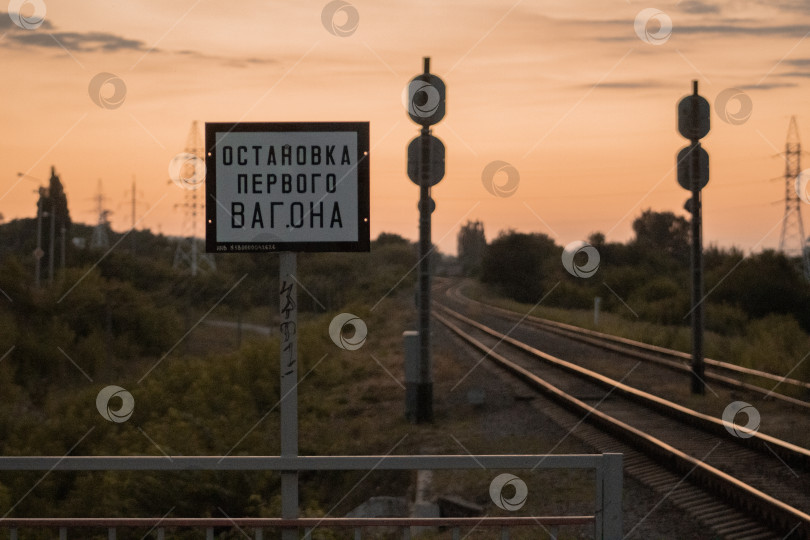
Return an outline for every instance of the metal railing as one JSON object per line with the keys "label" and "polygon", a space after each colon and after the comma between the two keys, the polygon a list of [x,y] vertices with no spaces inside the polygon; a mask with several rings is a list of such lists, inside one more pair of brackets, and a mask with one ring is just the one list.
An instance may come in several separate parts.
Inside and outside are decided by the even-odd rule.
{"label": "metal railing", "polygon": [[[540,516],[536,517],[442,518],[303,518],[288,520],[277,518],[105,518],[7,518],[11,540],[19,540],[17,528],[46,528],[59,529],[59,540],[68,540],[67,529],[107,529],[108,540],[116,540],[118,528],[139,528],[147,531],[144,537],[154,533],[154,538],[165,540],[167,529],[189,528],[206,529],[206,540],[215,540],[214,528],[236,528],[246,536],[245,529],[253,529],[255,540],[264,540],[266,529],[293,529],[304,530],[304,539],[311,539],[314,529],[354,529],[354,538],[360,540],[364,529],[379,527],[402,529],[403,538],[411,538],[411,528],[450,528],[454,539],[461,539],[461,529],[468,530],[487,528],[502,528],[502,538],[509,539],[509,529],[515,527],[542,527],[548,531],[550,538],[556,539],[559,526],[588,525],[594,523],[595,516]],[[78,533],[78,538],[86,538],[82,533]]]}
{"label": "metal railing", "polygon": [[205,528],[207,539],[214,539],[214,527],[254,528],[256,540],[263,538],[263,528],[304,530],[305,539],[317,528],[354,528],[356,539],[361,538],[363,529],[374,527],[394,527],[402,530],[404,538],[409,538],[411,527],[452,527],[454,539],[459,537],[459,530],[486,527],[502,528],[502,538],[508,538],[510,527],[542,527],[555,539],[558,526],[593,524],[595,539],[614,540],[622,537],[622,454],[589,454],[584,455],[551,455],[345,456],[259,457],[250,456],[160,457],[132,456],[0,457],[0,471],[267,471],[280,472],[419,470],[486,470],[591,469],[595,471],[595,502],[593,515],[577,516],[493,517],[458,518],[300,518],[296,519],[264,518],[28,518],[11,517],[0,518],[0,527],[9,530],[11,540],[18,540],[18,528],[58,528],[60,540],[66,540],[69,529],[108,528],[108,539],[116,539],[117,528],[144,528],[158,539],[164,538],[166,528]]}

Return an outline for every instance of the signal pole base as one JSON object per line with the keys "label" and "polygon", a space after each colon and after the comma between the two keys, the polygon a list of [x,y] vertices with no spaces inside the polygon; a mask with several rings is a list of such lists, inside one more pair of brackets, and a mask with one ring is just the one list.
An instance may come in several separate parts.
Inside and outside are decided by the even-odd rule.
{"label": "signal pole base", "polygon": [[414,406],[410,409],[409,420],[413,423],[428,423],[433,422],[434,417],[433,412],[433,383],[413,383],[406,388],[406,391],[415,402]]}
{"label": "signal pole base", "polygon": [[700,369],[693,369],[691,375],[691,390],[692,394],[699,395],[705,395],[705,389],[704,370]]}

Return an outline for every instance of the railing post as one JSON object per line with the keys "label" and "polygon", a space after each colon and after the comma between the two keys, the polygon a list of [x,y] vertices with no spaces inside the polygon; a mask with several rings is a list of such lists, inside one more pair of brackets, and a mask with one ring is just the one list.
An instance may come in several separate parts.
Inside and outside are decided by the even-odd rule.
{"label": "railing post", "polygon": [[17,529],[12,527],[11,529],[10,527],[10,540],[18,540],[17,531]]}
{"label": "railing post", "polygon": [[214,540],[214,531],[213,527],[208,527],[206,530],[206,540]]}
{"label": "railing post", "polygon": [[116,528],[114,527],[109,527],[108,530],[108,540],[116,540]]}
{"label": "railing post", "polygon": [[623,455],[618,453],[604,454],[604,465],[603,482],[604,490],[601,517],[603,524],[603,539],[608,540],[621,539],[623,534],[622,525],[623,459]]}
{"label": "railing post", "polygon": [[67,540],[67,528],[65,527],[60,527],[59,532],[59,539],[62,540]]}
{"label": "railing post", "polygon": [[157,540],[165,540],[165,535],[164,528],[160,527],[162,528],[158,528],[157,535]]}
{"label": "railing post", "polygon": [[604,528],[603,517],[604,519],[604,483],[606,463],[605,454],[602,454],[599,464],[595,470],[595,505],[594,540],[603,540]]}
{"label": "railing post", "polygon": [[263,540],[263,529],[259,528],[255,529],[255,537],[254,535],[255,540]]}

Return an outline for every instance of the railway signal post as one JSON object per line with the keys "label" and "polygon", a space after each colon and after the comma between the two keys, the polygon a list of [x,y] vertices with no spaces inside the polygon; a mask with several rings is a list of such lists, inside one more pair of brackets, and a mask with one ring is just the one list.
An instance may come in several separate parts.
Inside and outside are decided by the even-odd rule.
{"label": "railway signal post", "polygon": [[710,131],[710,107],[708,101],[698,94],[698,80],[693,82],[693,93],[681,99],[678,105],[678,129],[680,134],[690,140],[690,145],[679,152],[677,159],[677,180],[680,186],[691,191],[691,199],[687,200],[686,208],[691,214],[691,234],[692,238],[691,257],[692,291],[691,295],[692,343],[692,367],[691,390],[693,394],[705,394],[703,344],[704,329],[702,239],[702,222],[701,189],[707,185],[709,178],[709,156],[698,141]]}
{"label": "railway signal post", "polygon": [[422,126],[420,135],[410,142],[407,153],[408,157],[407,170],[409,178],[420,187],[419,212],[419,254],[418,315],[419,361],[417,373],[418,381],[406,385],[406,409],[410,420],[419,423],[433,421],[433,402],[430,345],[430,255],[432,250],[431,237],[431,214],[435,208],[435,203],[430,196],[430,188],[444,177],[445,149],[443,143],[431,134],[430,126],[439,122],[445,115],[445,85],[439,77],[430,73],[430,57],[424,57],[424,72],[411,80],[407,92],[407,106],[410,119]]}

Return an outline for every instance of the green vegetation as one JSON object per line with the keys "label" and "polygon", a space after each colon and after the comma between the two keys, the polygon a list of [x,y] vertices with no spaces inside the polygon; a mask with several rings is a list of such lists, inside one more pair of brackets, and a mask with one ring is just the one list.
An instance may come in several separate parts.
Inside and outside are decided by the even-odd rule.
{"label": "green vegetation", "polygon": [[[672,213],[657,213],[648,210],[633,222],[635,237],[629,244],[607,243],[601,233],[592,234],[588,241],[598,252],[601,262],[595,275],[585,278],[572,275],[561,264],[563,249],[545,235],[503,232],[488,245],[483,258],[481,280],[491,291],[475,293],[487,296],[488,301],[505,303],[499,296],[504,296],[518,302],[510,307],[524,313],[537,304],[534,314],[592,329],[594,298],[602,298],[599,330],[645,342],[689,352],[691,331],[689,314],[691,309],[688,222]],[[796,262],[779,253],[768,251],[746,256],[738,250],[709,247],[704,254],[706,349],[707,356],[741,365],[810,380],[810,362],[802,362],[810,347],[810,286],[804,279]],[[580,266],[586,263],[586,253],[577,253],[573,262]]]}
{"label": "green vegetation", "polygon": [[[278,339],[228,327],[207,326],[206,321],[241,322],[270,327],[277,324],[278,257],[264,254],[217,256],[217,271],[192,277],[171,267],[177,240],[139,230],[126,238],[110,232],[111,252],[83,249],[66,242],[65,269],[56,264],[52,283],[44,266],[41,289],[34,288],[31,252],[35,249],[36,219],[13,221],[0,226],[0,452],[6,455],[271,455],[278,454]],[[460,393],[451,394],[456,412],[437,425],[415,429],[402,415],[401,332],[414,323],[415,246],[395,234],[381,234],[368,254],[299,254],[299,302],[301,454],[372,454],[424,452],[460,453],[454,433],[464,441],[465,449],[475,453],[579,451],[567,443],[558,447],[559,436],[535,432],[517,438],[499,423],[474,414]],[[482,229],[470,223],[464,271],[480,274],[485,286],[471,288],[476,296],[525,312],[541,300],[534,314],[591,328],[593,297],[604,298],[600,330],[683,350],[689,349],[688,257],[684,258],[684,224],[673,216],[647,212],[635,224],[637,239],[627,245],[608,243],[597,233],[589,239],[601,256],[601,265],[594,278],[574,278],[560,264],[562,249],[544,235],[504,232],[481,251]],[[0,515],[43,516],[270,516],[279,516],[278,476],[267,473],[92,473],[0,473]],[[770,251],[747,258],[737,251],[709,248],[706,255],[707,321],[707,355],[785,374],[809,351],[808,288],[791,262]],[[304,515],[341,515],[372,495],[406,495],[414,484],[408,473],[373,472],[302,475],[301,496]],[[363,319],[371,330],[362,356],[337,349],[327,334],[330,320],[339,312],[351,312]],[[108,422],[94,408],[99,389],[111,384],[122,386],[135,396],[135,415],[123,424]],[[457,494],[484,493],[479,503],[487,505],[486,477],[446,472],[435,477]],[[437,381],[448,381],[446,391],[467,374],[467,367],[451,365],[452,344],[437,343]],[[591,492],[591,484],[566,481],[568,490],[557,490],[546,514],[572,508],[564,497],[578,491]],[[91,228],[73,223],[70,237],[90,238]],[[486,386],[487,374],[476,372],[464,383]],[[810,362],[790,375],[809,378]],[[435,255],[436,267],[453,268],[446,259]],[[513,419],[512,409],[505,408],[502,418]]]}
{"label": "green vegetation", "polygon": [[[32,249],[33,219],[0,226],[0,356],[0,455],[277,455],[280,451],[278,414],[279,342],[276,332],[268,337],[242,330],[241,343],[235,328],[207,326],[206,320],[277,325],[278,256],[242,254],[216,257],[218,271],[193,277],[171,268],[173,240],[138,231],[133,255],[128,237],[109,253],[69,247],[66,268],[39,289],[33,286],[31,258],[19,258],[10,246],[20,244]],[[488,387],[491,376],[482,365],[470,373],[476,357],[459,364],[456,345],[438,340],[434,351],[436,394],[449,396],[437,409],[437,424],[413,427],[404,417],[402,330],[414,327],[415,246],[395,234],[382,234],[367,254],[299,254],[299,372],[300,454],[345,455],[444,453],[528,453],[585,451],[556,426],[537,430],[538,415],[524,400],[516,417],[512,395],[488,396],[486,415],[465,400],[469,387]],[[35,517],[280,516],[279,476],[271,473],[0,472],[0,515]],[[303,516],[342,516],[373,495],[413,496],[414,476],[406,472],[335,472],[300,475],[300,497]],[[525,477],[533,493],[544,493],[549,483],[556,485],[554,498],[535,497],[531,512],[585,514],[594,489],[589,475],[539,472]],[[434,481],[440,493],[465,497],[505,515],[488,500],[489,471],[451,472],[437,472]],[[329,322],[339,312],[352,312],[370,328],[367,342],[360,351],[340,351],[328,335]],[[100,389],[113,383],[130,391],[136,404],[133,416],[123,423],[108,422],[97,412],[95,400]],[[54,530],[20,531],[24,538],[51,538]],[[146,530],[118,530],[118,539],[141,538]],[[200,531],[169,531],[171,538],[199,538]],[[243,538],[239,530],[218,531],[217,538]],[[351,537],[319,529],[315,539]],[[82,537],[106,538],[106,531],[82,531]],[[74,223],[74,236],[89,235],[90,229]]]}
{"label": "green vegetation", "polygon": [[[195,276],[172,268],[174,240],[140,231],[135,235],[135,255],[127,238],[111,252],[67,247],[65,270],[57,269],[52,286],[45,271],[40,290],[33,283],[33,258],[15,255],[33,251],[36,220],[19,220],[0,227],[0,406],[0,455],[63,455],[71,450],[73,455],[278,455],[278,338],[249,335],[240,348],[235,329],[206,326],[206,320],[242,321],[265,326],[277,325],[278,256],[263,254],[243,254],[217,257],[218,272]],[[390,439],[410,428],[402,414],[390,419],[385,432],[375,432],[375,407],[388,396],[369,383],[381,370],[379,365],[336,348],[328,334],[329,320],[340,311],[354,312],[376,331],[368,338],[380,362],[401,362],[401,331],[412,319],[415,247],[399,236],[388,234],[373,243],[372,253],[298,255],[301,454],[382,454],[390,451]],[[31,473],[0,473],[0,513],[21,516],[160,516],[171,510],[174,516],[279,516],[278,476],[268,473]],[[303,477],[301,498],[309,515],[324,515],[361,478],[356,474],[331,473],[314,478]],[[118,424],[106,421],[94,407],[98,390],[109,384],[121,385],[134,395],[136,411],[131,420]],[[411,480],[404,474],[376,473],[376,480],[386,494],[405,493]],[[376,492],[369,488],[347,498],[337,510],[344,513]],[[74,236],[89,236],[90,229],[74,223]],[[111,244],[123,239],[120,235],[111,235]],[[379,310],[369,311],[379,301]]]}

